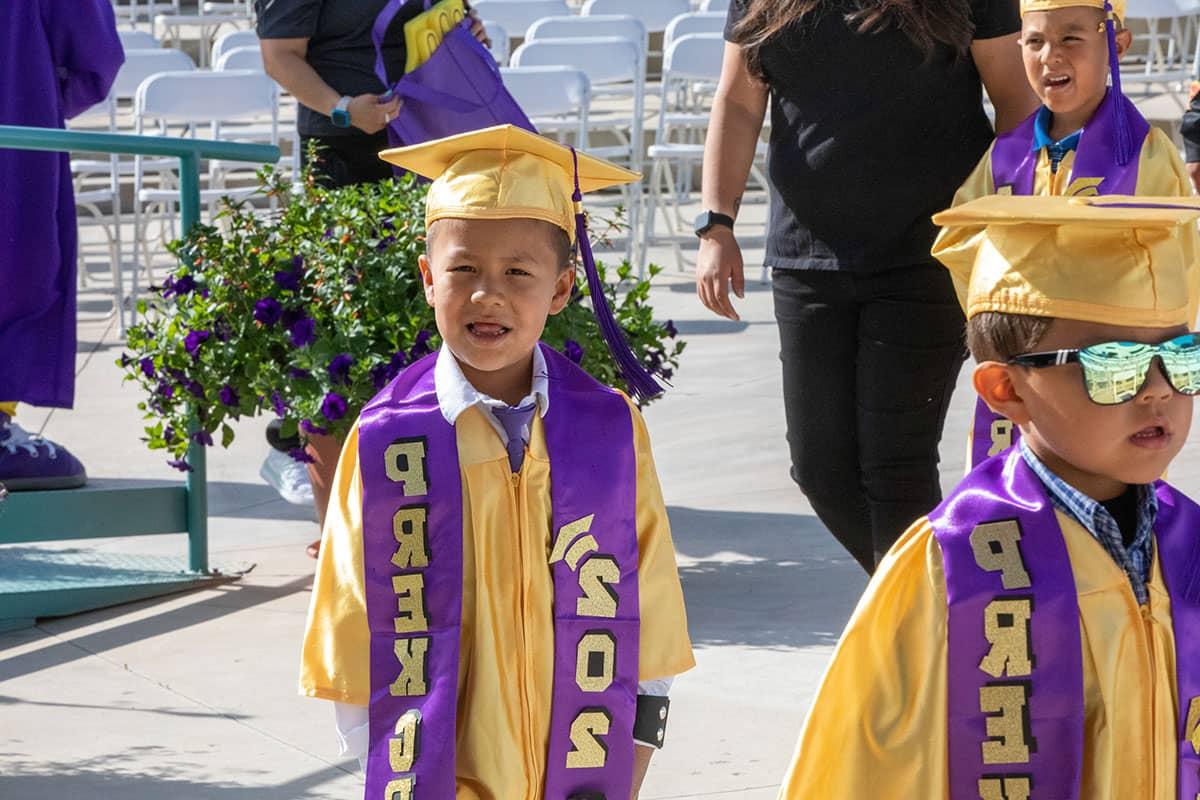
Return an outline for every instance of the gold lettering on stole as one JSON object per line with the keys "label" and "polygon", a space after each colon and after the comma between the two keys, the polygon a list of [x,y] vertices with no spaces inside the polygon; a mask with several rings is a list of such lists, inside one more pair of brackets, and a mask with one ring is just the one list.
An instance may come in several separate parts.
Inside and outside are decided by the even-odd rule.
{"label": "gold lettering on stole", "polygon": [[415,777],[411,776],[407,776],[401,778],[390,780],[386,786],[384,791],[383,800],[412,800],[413,796],[413,788],[415,784]]}
{"label": "gold lettering on stole", "polygon": [[1001,418],[993,420],[990,429],[990,434],[991,444],[987,453],[988,457],[993,456],[1009,448],[1012,444],[1012,429],[1013,423],[1008,418]]}
{"label": "gold lettering on stole", "polygon": [[1021,555],[1018,543],[1021,538],[1020,528],[1015,520],[987,523],[976,526],[969,537],[976,563],[983,569],[990,572],[1000,571],[1003,587],[1008,590],[1029,588],[1031,583]]}
{"label": "gold lettering on stole", "polygon": [[1104,179],[1103,177],[1097,178],[1080,177],[1074,179],[1068,186],[1064,194],[1068,196],[1077,196],[1081,197],[1092,196],[1098,196],[1100,193],[1099,189]]}
{"label": "gold lettering on stole", "polygon": [[589,552],[595,552],[598,548],[598,544],[595,538],[588,533],[594,518],[593,513],[562,526],[557,534],[548,562],[552,564],[564,559],[571,570],[576,571],[581,558]]}
{"label": "gold lettering on stole", "polygon": [[980,710],[987,714],[986,729],[989,739],[981,744],[984,764],[1028,764],[1030,751],[1036,749],[1036,742],[1031,734],[1029,713],[1027,704],[1029,687],[1027,683],[988,684],[980,688]]}
{"label": "gold lettering on stole", "polygon": [[424,596],[424,577],[422,573],[407,573],[393,576],[392,581],[394,591],[397,597],[397,615],[394,619],[395,633],[406,633],[423,632],[428,630],[428,624]]}
{"label": "gold lettering on stole", "polygon": [[402,773],[411,771],[420,749],[420,731],[421,715],[417,709],[412,709],[402,714],[395,727],[395,736],[389,740],[389,763],[393,772]]}
{"label": "gold lettering on stole", "polygon": [[413,638],[397,638],[394,643],[394,652],[400,667],[399,675],[389,688],[391,696],[421,696],[426,694],[428,680],[426,658],[430,641],[430,637],[417,637]]}
{"label": "gold lettering on stole", "polygon": [[428,508],[422,505],[403,507],[397,510],[393,517],[393,534],[398,546],[391,560],[392,564],[400,569],[423,568],[428,567],[429,561],[427,520]]}
{"label": "gold lettering on stole", "polygon": [[419,496],[428,494],[428,479],[425,461],[426,457],[426,445],[424,437],[411,440],[399,440],[388,446],[385,451],[385,473],[392,482],[402,483],[405,496]]}
{"label": "gold lettering on stole", "polygon": [[584,692],[603,692],[611,685],[615,669],[616,641],[614,636],[606,631],[592,631],[585,634],[580,640],[577,646],[576,684]]}
{"label": "gold lettering on stole", "polygon": [[978,785],[981,800],[1029,800],[1031,789],[1031,779],[1027,776],[985,776],[979,780]]}
{"label": "gold lettering on stole", "polygon": [[617,609],[617,594],[610,586],[620,582],[620,569],[615,559],[610,556],[593,556],[584,563],[579,571],[579,583],[584,595],[577,599],[577,615],[604,618],[615,618]]}
{"label": "gold lettering on stole", "polygon": [[1185,732],[1195,754],[1200,755],[1200,697],[1193,697],[1190,702],[1186,718]]}
{"label": "gold lettering on stole", "polygon": [[566,755],[566,768],[595,768],[602,767],[606,764],[607,748],[599,737],[608,734],[611,721],[609,713],[601,708],[582,710],[571,725],[570,736],[574,748]]}
{"label": "gold lettering on stole", "polygon": [[1029,630],[1029,622],[1033,608],[1032,598],[1000,596],[990,602],[984,610],[984,634],[991,646],[978,668],[994,677],[1022,677],[1031,675],[1033,666]]}

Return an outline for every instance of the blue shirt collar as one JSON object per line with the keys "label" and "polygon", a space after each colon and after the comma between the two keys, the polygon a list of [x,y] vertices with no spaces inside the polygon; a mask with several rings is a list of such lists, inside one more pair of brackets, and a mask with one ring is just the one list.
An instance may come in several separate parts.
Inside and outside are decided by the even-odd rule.
{"label": "blue shirt collar", "polygon": [[1044,147],[1048,147],[1058,150],[1063,153],[1076,149],[1082,133],[1082,128],[1060,140],[1056,141],[1051,137],[1049,131],[1052,121],[1052,115],[1048,107],[1042,105],[1037,112],[1034,121],[1034,135],[1031,149],[1037,151]]}

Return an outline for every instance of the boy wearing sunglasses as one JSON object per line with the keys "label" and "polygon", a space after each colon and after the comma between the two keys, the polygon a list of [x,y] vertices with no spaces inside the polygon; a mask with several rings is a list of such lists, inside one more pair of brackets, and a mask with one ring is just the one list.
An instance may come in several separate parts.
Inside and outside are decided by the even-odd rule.
{"label": "boy wearing sunglasses", "polygon": [[1200,218],[1198,201],[1126,197],[1086,198],[992,196],[965,204],[934,218],[948,229],[971,224],[985,231],[972,252],[935,253],[954,275],[968,319],[968,343],[977,360],[973,384],[986,403],[1021,426],[1021,442],[976,467],[938,508],[912,526],[887,555],[846,627],[813,705],[780,796],[784,798],[1010,800],[1193,800],[1200,789],[1200,507],[1159,479],[1189,435],[1193,396],[1200,391],[1200,335],[1189,332],[1196,260],[1185,232]]}

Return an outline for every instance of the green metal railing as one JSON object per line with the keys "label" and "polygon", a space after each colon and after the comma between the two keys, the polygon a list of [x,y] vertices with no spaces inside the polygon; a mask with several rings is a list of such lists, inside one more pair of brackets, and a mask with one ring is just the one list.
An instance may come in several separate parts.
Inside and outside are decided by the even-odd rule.
{"label": "green metal railing", "polygon": [[[188,472],[185,485],[131,486],[96,480],[84,490],[12,493],[0,506],[0,544],[188,532],[188,562],[191,573],[208,573],[206,462],[204,447],[192,443],[186,457],[193,471]],[[181,228],[184,235],[199,221],[200,205],[199,167],[202,158],[261,163],[277,163],[281,154],[276,145],[252,144],[0,125],[0,148],[25,150],[108,153],[179,158]],[[39,616],[33,608],[25,616]],[[17,191],[19,187],[3,187],[8,191]]]}

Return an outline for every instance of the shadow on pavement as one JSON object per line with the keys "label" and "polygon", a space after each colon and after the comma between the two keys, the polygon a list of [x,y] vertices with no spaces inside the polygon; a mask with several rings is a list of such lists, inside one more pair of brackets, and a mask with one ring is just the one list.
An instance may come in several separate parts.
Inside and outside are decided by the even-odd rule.
{"label": "shadow on pavement", "polygon": [[690,634],[695,646],[740,645],[778,649],[834,645],[867,583],[867,577],[814,516],[794,514],[727,512],[670,506],[673,539],[680,556],[680,573],[686,600]]}
{"label": "shadow on pavement", "polygon": [[[325,783],[345,777],[351,769],[329,766],[274,786],[239,786],[188,779],[177,774],[151,774],[132,771],[120,771],[122,762],[127,762],[130,754],[122,752],[109,756],[69,762],[8,762],[0,779],[0,796],[6,800],[40,800],[47,797],[86,798],[90,800],[209,800],[299,800],[336,797],[340,794],[315,791]],[[214,765],[206,759],[206,754],[196,754],[196,762],[190,763],[177,759],[176,767],[182,772],[211,771]],[[168,750],[161,747],[151,746],[136,750]],[[166,752],[158,757],[165,760]]]}
{"label": "shadow on pavement", "polygon": [[[210,595],[198,602],[174,607],[152,616],[142,616],[83,636],[71,637],[72,630],[115,618],[134,610],[176,600],[179,596],[169,596],[141,603],[124,605],[54,621],[54,639],[44,638],[45,646],[0,660],[0,684],[7,680],[65,664],[163,634],[198,625],[296,593],[310,589],[313,578],[307,575],[278,586],[240,585],[232,584],[217,589],[219,602],[213,601]],[[0,637],[0,651],[7,638],[12,646],[28,644],[28,635]],[[0,790],[0,799],[10,797]]]}

